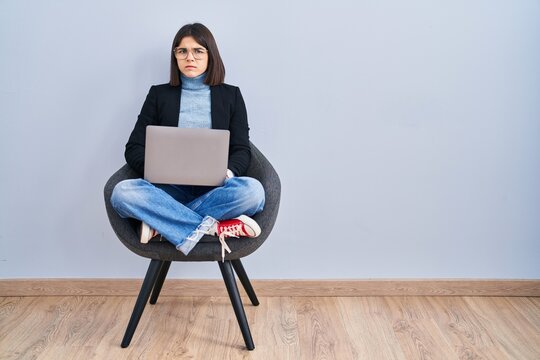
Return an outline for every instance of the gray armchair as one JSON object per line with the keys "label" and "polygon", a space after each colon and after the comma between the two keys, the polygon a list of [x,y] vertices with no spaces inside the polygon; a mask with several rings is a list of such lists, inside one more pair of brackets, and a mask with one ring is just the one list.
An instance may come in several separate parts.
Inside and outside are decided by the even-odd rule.
{"label": "gray armchair", "polygon": [[237,274],[253,305],[258,305],[259,303],[240,259],[252,253],[260,247],[270,234],[277,218],[280,200],[281,186],[279,177],[270,163],[252,143],[252,156],[247,175],[259,180],[265,189],[266,198],[264,210],[253,217],[261,227],[262,232],[260,236],[254,239],[242,238],[230,238],[226,241],[232,252],[225,255],[225,261],[221,262],[221,246],[216,237],[204,236],[187,256],[175,249],[173,245],[167,241],[159,242],[140,243],[138,233],[139,220],[121,218],[113,208],[110,201],[112,192],[116,184],[123,180],[138,177],[137,173],[126,164],[110,177],[104,188],[104,194],[107,213],[112,227],[117,236],[124,245],[138,255],[151,259],[149,266],[121,345],[124,349],[129,345],[146,304],[150,298],[150,304],[156,303],[169,268],[172,261],[214,261],[218,262],[223,278],[247,347],[250,351],[254,349],[254,345],[236,283],[234,272]]}

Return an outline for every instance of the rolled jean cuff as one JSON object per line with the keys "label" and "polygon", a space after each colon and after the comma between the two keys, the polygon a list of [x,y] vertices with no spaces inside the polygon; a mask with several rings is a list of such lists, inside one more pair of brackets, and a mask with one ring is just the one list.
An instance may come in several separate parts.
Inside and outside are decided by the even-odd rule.
{"label": "rolled jean cuff", "polygon": [[176,246],[176,249],[180,251],[185,255],[188,255],[191,251],[197,244],[201,238],[205,235],[209,233],[209,231],[212,227],[217,221],[217,220],[209,216],[205,216],[202,221],[193,232],[191,232],[189,236],[184,239],[184,241]]}

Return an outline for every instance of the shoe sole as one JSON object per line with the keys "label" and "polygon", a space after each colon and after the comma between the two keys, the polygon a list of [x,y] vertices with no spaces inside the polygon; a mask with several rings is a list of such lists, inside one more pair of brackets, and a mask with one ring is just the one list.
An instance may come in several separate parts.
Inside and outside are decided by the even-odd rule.
{"label": "shoe sole", "polygon": [[141,225],[141,233],[140,242],[144,244],[147,244],[152,237],[152,235],[151,237],[153,231],[151,229],[147,224],[143,222]]}
{"label": "shoe sole", "polygon": [[236,218],[241,221],[245,224],[245,226],[247,231],[252,231],[252,234],[248,234],[248,237],[253,238],[258,237],[261,233],[261,229],[259,225],[258,225],[256,221],[245,215],[242,215]]}

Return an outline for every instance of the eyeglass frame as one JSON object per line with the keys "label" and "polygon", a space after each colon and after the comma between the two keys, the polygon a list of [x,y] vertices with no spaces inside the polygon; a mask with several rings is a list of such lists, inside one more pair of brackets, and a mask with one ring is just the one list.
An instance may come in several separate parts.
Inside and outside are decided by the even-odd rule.
{"label": "eyeglass frame", "polygon": [[[194,48],[194,49],[181,48],[177,46],[173,49],[172,50],[173,55],[178,59],[182,60],[186,60],[188,57],[190,52],[192,54],[194,59],[198,60],[202,60],[206,54],[207,56],[208,54],[208,49],[207,49],[203,47]],[[183,57],[178,56],[177,51],[180,49],[185,49],[186,51],[185,57],[181,58]],[[203,50],[205,51],[201,53],[197,55],[196,56],[195,50]]]}

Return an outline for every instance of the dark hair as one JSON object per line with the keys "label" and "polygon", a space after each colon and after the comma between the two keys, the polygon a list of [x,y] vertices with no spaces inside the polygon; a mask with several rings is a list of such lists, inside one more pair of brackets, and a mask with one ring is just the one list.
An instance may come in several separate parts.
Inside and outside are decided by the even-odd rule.
{"label": "dark hair", "polygon": [[180,43],[183,38],[189,36],[193,37],[195,41],[208,50],[208,61],[207,74],[204,83],[211,86],[221,84],[224,82],[225,74],[225,68],[221,58],[219,52],[215,39],[209,29],[201,23],[194,23],[192,24],[187,24],[180,28],[175,37],[172,44],[171,53],[170,84],[172,86],[179,86],[181,82],[180,79],[180,71],[178,67],[177,61],[173,51]]}

